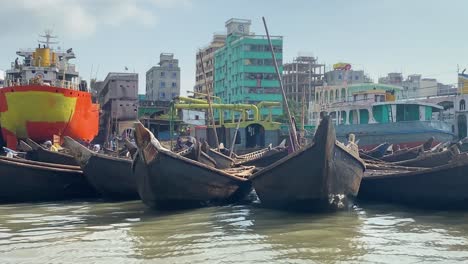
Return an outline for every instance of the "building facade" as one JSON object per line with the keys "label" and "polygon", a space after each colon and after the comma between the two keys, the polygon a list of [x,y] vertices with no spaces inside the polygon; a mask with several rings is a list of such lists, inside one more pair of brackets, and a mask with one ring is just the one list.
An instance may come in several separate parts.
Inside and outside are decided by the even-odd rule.
{"label": "building facade", "polygon": [[124,130],[131,128],[133,126],[133,122],[138,119],[138,74],[134,73],[109,73],[103,82],[95,82],[95,88],[98,92],[97,98],[102,110],[102,114],[100,116],[100,123],[99,140],[102,142],[107,142],[112,140],[113,136],[121,136]]}
{"label": "building facade", "polygon": [[[283,102],[280,88],[280,84],[275,69],[268,41],[266,36],[250,34],[250,29],[251,21],[242,19],[231,19],[226,22],[227,34],[226,44],[215,52],[215,77],[214,75],[215,82],[214,89],[215,95],[221,98],[223,103],[236,104],[243,103],[252,104],[256,104],[262,101],[272,101]],[[281,73],[283,71],[282,62],[282,58],[283,40],[281,36],[271,36],[272,44]],[[284,113],[280,106],[271,110],[274,117],[280,116]],[[268,109],[263,109],[261,114],[264,115],[268,114]]]}
{"label": "building facade", "polygon": [[[214,73],[215,75],[214,66],[214,57],[215,51],[224,46],[226,39],[226,35],[222,34],[214,34],[212,42],[208,46],[201,49],[197,52],[196,57],[196,83],[194,89],[194,96],[197,98],[204,98],[203,94],[207,94],[207,86],[211,94],[213,94],[214,85]],[[204,68],[205,75],[202,73]],[[203,69],[201,63],[203,62]],[[205,77],[206,79],[206,85],[205,82]]]}
{"label": "building facade", "polygon": [[146,72],[146,96],[147,100],[158,101],[170,101],[174,97],[180,95],[180,75],[181,71],[178,63],[178,59],[174,59],[174,54],[170,53],[161,53],[160,56],[159,66],[154,66]]}
{"label": "building facade", "polygon": [[[283,86],[285,90],[287,99],[293,103],[289,105],[290,109],[294,105],[299,107],[304,104],[307,110],[310,101],[314,100],[315,96],[314,96],[316,87],[323,85],[324,81],[325,65],[317,62],[317,58],[309,56],[298,56],[290,63],[285,63],[283,69]],[[295,108],[296,112],[301,111]]]}
{"label": "building facade", "polygon": [[326,85],[334,86],[335,85],[341,85],[365,83],[371,83],[372,81],[364,72],[363,70],[352,70],[351,64],[347,63],[337,63],[333,65],[333,70],[329,71],[324,74]]}

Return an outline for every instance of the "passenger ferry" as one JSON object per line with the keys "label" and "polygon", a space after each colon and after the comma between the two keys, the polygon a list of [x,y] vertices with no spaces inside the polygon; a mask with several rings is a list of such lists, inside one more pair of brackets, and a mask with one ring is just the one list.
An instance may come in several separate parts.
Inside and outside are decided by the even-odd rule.
{"label": "passenger ferry", "polygon": [[396,148],[413,147],[421,144],[431,137],[435,137],[435,144],[453,140],[455,135],[453,125],[439,119],[439,112],[443,111],[443,107],[436,104],[414,101],[397,100],[401,94],[401,87],[381,84],[368,83],[348,86],[341,89],[331,86],[317,87],[315,101],[311,107],[310,118],[312,125],[317,126],[324,115],[330,115],[335,123],[337,139],[346,143],[349,134],[354,133],[361,149],[368,150],[384,142],[392,143]]}

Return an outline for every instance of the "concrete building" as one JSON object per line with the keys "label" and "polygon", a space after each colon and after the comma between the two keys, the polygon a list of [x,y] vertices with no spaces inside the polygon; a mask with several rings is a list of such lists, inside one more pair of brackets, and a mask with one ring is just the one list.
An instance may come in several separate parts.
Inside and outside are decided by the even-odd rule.
{"label": "concrete building", "polygon": [[402,88],[403,86],[406,98],[417,98],[431,96],[436,96],[438,88],[437,80],[430,78],[424,78],[419,74],[412,74],[407,77],[407,79],[402,82]]}
{"label": "concrete building", "polygon": [[454,85],[448,85],[440,83],[437,83],[437,94],[438,96],[449,95],[456,95],[458,92],[458,88]]}
{"label": "concrete building", "polygon": [[[283,87],[285,88],[286,96],[290,102],[294,102],[293,105],[300,106],[304,105],[308,106],[310,101],[314,100],[315,88],[318,86],[322,86],[324,81],[325,65],[317,62],[317,58],[309,56],[298,56],[290,63],[285,63],[283,69]],[[296,113],[301,111],[296,109]]]}
{"label": "concrete building", "polygon": [[160,56],[159,66],[154,66],[146,72],[146,99],[154,101],[170,101],[174,97],[180,95],[180,70],[178,62],[178,59],[174,59],[174,54],[170,53],[161,53]]}
{"label": "concrete building", "polygon": [[[212,42],[207,46],[203,48],[196,53],[196,83],[194,89],[195,94],[193,95],[197,98],[203,98],[202,94],[207,94],[207,85],[212,95],[213,93],[214,85],[214,55],[215,51],[224,46],[226,39],[226,34],[214,34]],[[203,61],[205,76],[204,76],[202,68],[201,61]],[[205,77],[206,79],[206,86],[205,83]]]}
{"label": "concrete building", "polygon": [[99,136],[100,141],[105,142],[111,141],[113,136],[121,136],[124,131],[132,127],[133,127],[133,122],[138,119],[138,74],[134,73],[114,73],[110,72],[103,82],[95,82],[95,86],[100,86],[94,88],[99,92],[97,97],[103,113],[100,116],[100,127]]}
{"label": "concrete building", "polygon": [[383,84],[394,85],[398,86],[402,86],[403,78],[403,77],[402,73],[398,73],[394,72],[395,73],[388,73],[386,77],[383,77],[379,78],[378,83]]}
{"label": "concrete building", "polygon": [[338,63],[333,65],[333,70],[329,71],[324,74],[326,85],[332,86],[339,85],[347,85],[363,83],[369,83],[373,81],[365,74],[363,70],[351,70],[351,64],[347,63]]}
{"label": "concrete building", "polygon": [[[230,103],[234,104],[239,103],[256,104],[262,101],[273,101],[282,102],[282,98],[279,82],[275,70],[268,41],[265,35],[255,35],[250,32],[251,20],[237,19],[233,18],[226,22],[227,34],[226,44],[215,52],[215,83],[214,87],[215,95],[221,98],[224,103]],[[281,36],[271,36],[273,47],[281,73],[283,71],[282,60],[283,40]],[[272,109],[272,116],[278,116],[282,115],[283,111],[281,107]],[[268,115],[268,109],[262,109],[261,115]]]}

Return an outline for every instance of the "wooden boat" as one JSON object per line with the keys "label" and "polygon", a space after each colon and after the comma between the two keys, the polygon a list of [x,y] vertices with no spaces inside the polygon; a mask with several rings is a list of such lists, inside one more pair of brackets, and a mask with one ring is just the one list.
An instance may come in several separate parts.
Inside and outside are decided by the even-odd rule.
{"label": "wooden boat", "polygon": [[326,116],[321,122],[315,134],[313,143],[255,173],[250,179],[262,204],[266,207],[291,210],[303,210],[307,211],[322,210],[333,210],[345,207],[347,203],[348,197],[353,197],[357,195],[365,167],[364,163],[359,157],[357,147],[352,151],[342,144],[336,141],[335,131],[330,117]]}
{"label": "wooden boat", "polygon": [[431,168],[444,165],[449,163],[452,158],[460,153],[460,152],[457,146],[452,146],[451,148],[438,152],[423,152],[417,157],[413,159],[397,162],[391,163],[394,165],[410,167],[414,167]]}
{"label": "wooden boat", "polygon": [[96,197],[97,193],[87,181],[79,167],[46,163],[12,158],[0,157],[0,203],[13,202],[31,202],[61,200]]}
{"label": "wooden boat", "polygon": [[202,150],[215,160],[217,164],[217,168],[222,169],[233,167],[246,166],[265,167],[275,162],[288,155],[288,149],[284,146],[285,142],[284,140],[281,144],[276,147],[272,148],[271,146],[245,154],[241,155],[237,155],[234,153],[232,153],[232,158],[225,154],[230,152],[226,149],[223,153],[218,151],[209,147],[205,141],[202,145]]}
{"label": "wooden boat", "polygon": [[238,169],[220,170],[176,154],[169,150],[164,148],[151,132],[144,127],[141,123],[135,123],[135,133],[136,143],[139,150],[133,164],[133,172],[136,178],[138,190],[141,198],[145,204],[151,207],[161,209],[171,209],[193,207],[215,204],[221,204],[230,202],[234,202],[243,198],[251,191],[251,186],[246,177],[252,172],[253,168],[251,168],[247,171],[243,171]]}
{"label": "wooden boat", "polygon": [[367,171],[362,181],[359,193],[359,198],[363,200],[389,202],[425,208],[449,209],[454,208],[464,208],[468,207],[468,178],[466,174],[468,170],[468,154],[464,153],[458,155],[448,164],[432,168],[409,171],[402,170],[376,171],[371,170]]}
{"label": "wooden boat", "polygon": [[131,167],[132,161],[129,159],[114,157],[94,152],[74,140],[69,137],[65,137],[65,146],[69,148],[77,162],[80,166],[91,185],[104,197],[111,200],[130,200],[139,198],[136,185],[135,178],[132,173]]}
{"label": "wooden boat", "polygon": [[21,142],[22,148],[28,148],[23,145],[27,145],[32,149],[29,151],[27,151],[26,158],[31,160],[48,163],[53,163],[67,165],[73,165],[77,166],[78,165],[75,160],[73,156],[65,153],[54,151],[50,151],[34,141],[30,139],[26,139],[26,142]]}
{"label": "wooden boat", "polygon": [[391,144],[389,143],[383,143],[368,151],[360,150],[360,157],[362,157],[364,159],[371,159],[376,158],[378,159],[384,156],[386,153]]}
{"label": "wooden boat", "polygon": [[418,146],[411,148],[407,148],[400,150],[394,151],[392,154],[386,155],[381,158],[379,158],[383,161],[390,162],[396,162],[413,159],[417,158],[422,152],[431,150],[434,141],[434,137],[431,137],[424,143],[419,146]]}

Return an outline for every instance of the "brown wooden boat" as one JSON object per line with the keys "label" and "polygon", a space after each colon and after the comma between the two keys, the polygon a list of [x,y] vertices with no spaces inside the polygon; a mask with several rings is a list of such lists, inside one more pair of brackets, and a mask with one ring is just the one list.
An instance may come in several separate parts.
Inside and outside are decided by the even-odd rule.
{"label": "brown wooden boat", "polygon": [[69,165],[73,165],[77,166],[78,165],[72,155],[60,152],[54,151],[50,151],[34,141],[30,139],[26,139],[26,142],[21,142],[22,148],[27,148],[25,145],[29,146],[31,150],[27,152],[26,157],[27,159],[41,162],[50,163]]}
{"label": "brown wooden boat", "polygon": [[380,160],[388,162],[396,162],[413,159],[417,158],[422,152],[431,150],[434,141],[434,137],[430,137],[426,142],[419,146],[412,148],[408,148],[395,151],[392,154],[386,155],[380,158]]}
{"label": "brown wooden boat", "polygon": [[315,134],[313,143],[276,162],[254,174],[250,179],[262,204],[266,207],[290,210],[304,210],[308,211],[323,210],[333,210],[345,207],[347,203],[348,197],[353,197],[357,195],[365,166],[363,162],[359,157],[357,148],[352,152],[344,145],[336,141],[335,131],[331,119],[327,116],[321,122]]}
{"label": "brown wooden boat", "polygon": [[31,202],[61,200],[87,198],[96,197],[97,193],[88,182],[78,166],[70,166],[24,160],[12,158],[0,157],[0,203],[13,202]]}
{"label": "brown wooden boat", "polygon": [[133,172],[135,176],[139,193],[141,198],[145,204],[151,207],[161,209],[171,209],[193,207],[215,204],[221,204],[230,202],[234,202],[245,197],[251,191],[251,186],[246,177],[252,172],[253,168],[249,168],[249,171],[244,171],[231,169],[227,170],[220,170],[176,154],[169,150],[164,148],[151,132],[144,127],[141,123],[135,123],[135,133],[136,143],[139,150],[133,164]]}
{"label": "brown wooden boat", "polygon": [[452,158],[460,153],[460,152],[457,146],[452,146],[451,148],[438,152],[434,152],[426,151],[428,152],[423,152],[417,157],[413,159],[406,160],[397,162],[390,163],[393,165],[403,166],[410,167],[414,167],[431,168],[448,164]]}
{"label": "brown wooden boat", "polygon": [[220,169],[224,169],[232,167],[246,166],[265,167],[275,162],[288,155],[288,151],[284,144],[280,144],[279,146],[272,148],[270,145],[269,147],[241,155],[237,155],[234,153],[232,153],[232,158],[225,154],[209,147],[205,141],[202,146],[202,150],[215,160],[217,165],[216,167]]}
{"label": "brown wooden boat", "polygon": [[410,171],[400,170],[376,171],[368,170],[363,178],[359,192],[359,198],[363,200],[374,201],[381,201],[401,204],[425,208],[449,209],[456,208],[468,208],[468,179],[467,175],[468,167],[468,154],[463,153],[453,158],[449,164],[433,168],[421,169]]}
{"label": "brown wooden boat", "polygon": [[71,152],[83,171],[85,176],[94,188],[105,198],[112,200],[125,200],[140,199],[137,191],[136,182],[131,170],[132,160],[124,158],[120,158],[94,152],[74,140],[69,137],[64,137],[65,145]]}

